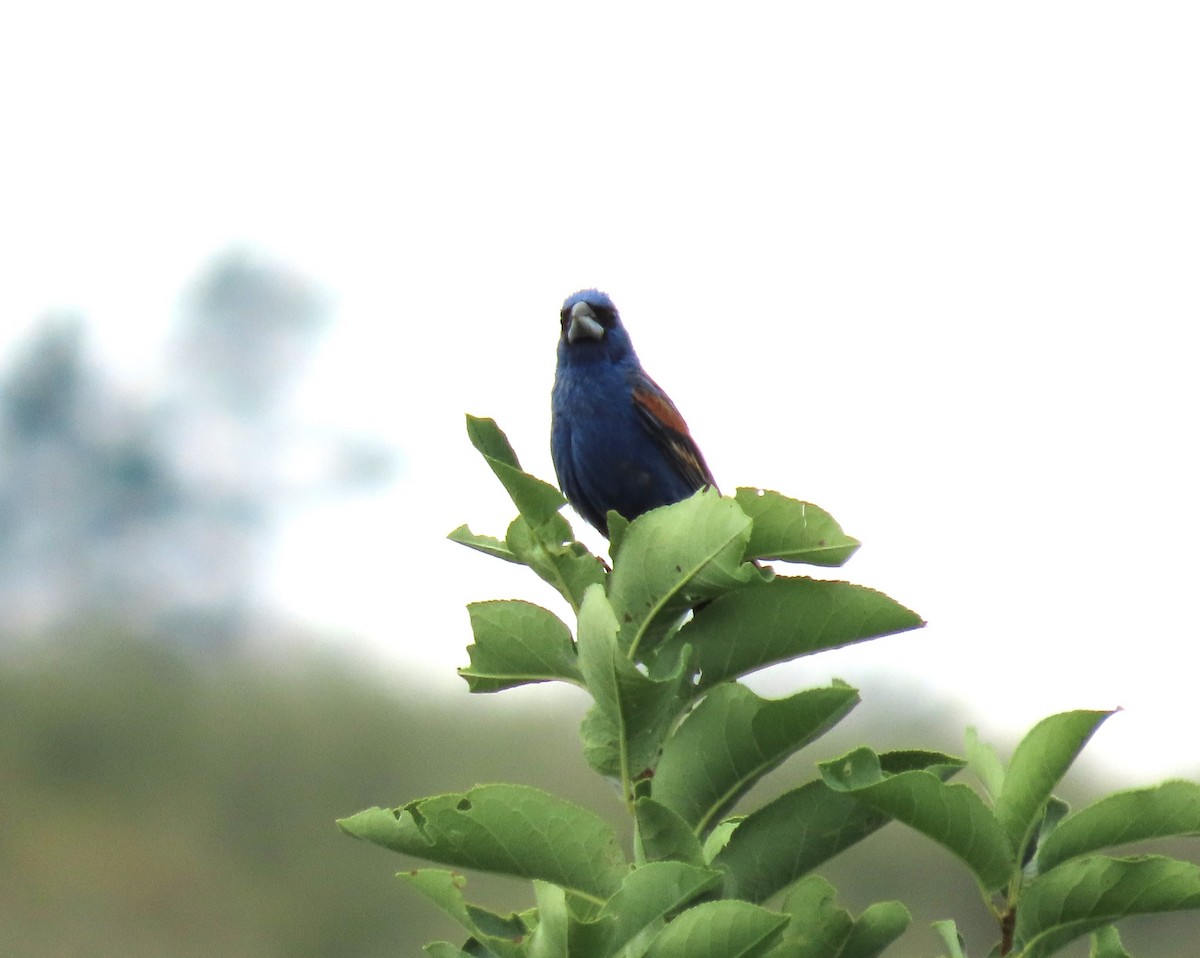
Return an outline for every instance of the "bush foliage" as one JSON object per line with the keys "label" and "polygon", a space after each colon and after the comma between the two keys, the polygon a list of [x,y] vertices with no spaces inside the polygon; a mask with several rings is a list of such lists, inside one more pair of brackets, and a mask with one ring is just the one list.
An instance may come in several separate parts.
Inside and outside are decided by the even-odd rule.
{"label": "bush foliage", "polygon": [[[771,700],[757,695],[738,680],[769,665],[921,627],[921,617],[886,595],[848,582],[780,574],[764,562],[840,567],[859,546],[825,511],[775,492],[741,488],[730,498],[710,489],[629,522],[609,514],[611,567],[575,540],[557,488],[523,471],[505,436],[491,420],[468,418],[469,436],[519,510],[503,539],[456,529],[450,538],[475,550],[529,568],[561,595],[576,615],[574,630],[547,609],[520,600],[480,602],[469,607],[474,638],[462,675],[473,692],[491,693],[535,682],[562,681],[585,689],[593,703],[579,730],[588,765],[616,785],[634,825],[632,849],[622,848],[612,827],[593,813],[538,788],[497,783],[361,812],[338,823],[351,835],[436,864],[532,881],[536,908],[504,916],[468,902],[459,872],[424,868],[400,876],[464,928],[464,942],[428,945],[435,958],[643,958],[868,958],[881,954],[909,925],[909,911],[898,901],[876,903],[854,917],[835,903],[835,890],[813,870],[895,819],[949,850],[969,872],[997,922],[995,954],[1042,958],[1090,932],[1094,958],[1126,955],[1113,924],[1130,915],[1200,908],[1200,866],[1166,856],[1113,857],[1106,850],[1131,841],[1200,833],[1200,785],[1182,781],[1113,794],[1073,813],[1052,792],[1109,712],[1073,711],[1051,716],[1030,730],[1005,766],[994,750],[968,733],[965,758],[919,749],[879,753],[865,746],[818,765],[813,779],[744,814],[732,812],[751,787],[848,716],[860,697],[841,681]],[[953,921],[936,926],[950,958],[966,955]],[[949,780],[967,767],[979,787]]]}

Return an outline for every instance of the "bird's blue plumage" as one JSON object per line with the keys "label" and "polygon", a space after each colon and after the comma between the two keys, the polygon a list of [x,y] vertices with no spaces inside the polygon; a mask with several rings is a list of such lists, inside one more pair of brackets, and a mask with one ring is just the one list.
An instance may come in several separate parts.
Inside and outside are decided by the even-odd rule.
{"label": "bird's blue plumage", "polygon": [[677,408],[642,368],[617,311],[608,295],[590,288],[573,294],[563,303],[555,382],[552,393],[551,453],[562,493],[585,520],[607,535],[607,513],[611,509],[631,520],[651,509],[681,500],[714,481]]}

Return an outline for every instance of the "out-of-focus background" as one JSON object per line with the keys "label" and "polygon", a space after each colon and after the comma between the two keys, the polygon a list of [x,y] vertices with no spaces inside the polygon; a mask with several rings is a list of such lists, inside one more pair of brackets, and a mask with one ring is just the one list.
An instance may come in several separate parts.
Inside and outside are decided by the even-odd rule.
{"label": "out-of-focus background", "polygon": [[[0,34],[0,602],[0,955],[363,956],[406,954],[455,930],[389,877],[413,864],[339,835],[334,817],[494,779],[539,784],[613,817],[619,803],[578,756],[579,693],[550,686],[473,699],[453,673],[470,639],[464,602],[519,595],[567,613],[528,576],[444,541],[456,525],[501,535],[512,509],[464,437],[463,412],[497,417],[530,470],[549,479],[548,406],[560,299],[587,284],[614,295],[646,365],[686,414],[722,486],[763,485],[821,504],[866,544],[843,573],[919,610],[928,629],[769,671],[752,681],[769,694],[840,676],[863,689],[864,703],[833,740],[792,760],[751,802],[812,777],[812,762],[857,743],[960,747],[965,724],[1005,749],[1040,716],[1074,707],[1125,707],[1103,727],[1065,788],[1070,798],[1200,773],[1194,728],[1198,504],[1195,349],[1200,208],[1199,16],[1191,5],[771,5],[751,7],[345,4],[323,11],[248,0],[192,5],[41,3],[3,14]],[[900,896],[918,917],[898,956],[935,953],[929,920],[957,917],[977,950],[988,940],[969,877],[947,856],[892,826],[827,870],[852,907]],[[1195,917],[1129,926],[1133,954],[1193,955]],[[520,886],[482,879],[471,884],[495,908],[528,904]]]}

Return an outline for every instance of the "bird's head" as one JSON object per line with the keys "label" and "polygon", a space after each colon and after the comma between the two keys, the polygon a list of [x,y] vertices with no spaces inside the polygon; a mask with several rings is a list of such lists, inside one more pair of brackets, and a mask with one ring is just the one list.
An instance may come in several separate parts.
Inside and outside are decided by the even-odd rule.
{"label": "bird's head", "polygon": [[595,361],[603,359],[614,362],[633,355],[632,345],[615,306],[607,294],[595,289],[585,289],[571,295],[564,302],[560,313],[561,331],[559,346],[559,356],[568,361]]}

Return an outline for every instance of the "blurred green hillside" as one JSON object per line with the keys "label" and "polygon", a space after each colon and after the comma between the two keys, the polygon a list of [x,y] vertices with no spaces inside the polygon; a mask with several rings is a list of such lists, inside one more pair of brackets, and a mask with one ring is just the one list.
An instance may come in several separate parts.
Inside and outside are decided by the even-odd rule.
{"label": "blurred green hillside", "polygon": [[[615,819],[620,810],[613,792],[584,767],[576,733],[583,703],[530,707],[533,697],[519,693],[436,702],[313,653],[201,654],[152,638],[113,636],[5,643],[0,680],[0,955],[28,958],[139,958],[344,956],[350,958],[416,955],[425,941],[457,935],[449,921],[390,877],[415,863],[342,836],[333,819],[374,804],[393,804],[486,781],[515,781],[543,787]],[[970,879],[946,853],[892,825],[824,871],[854,910],[883,898],[901,898],[914,911],[915,922],[896,950],[897,958],[937,953],[928,921],[953,915],[977,948],[991,937]],[[954,746],[959,729],[904,710],[899,698],[870,707],[870,696],[838,740],[801,754],[770,780],[772,793],[812,776],[812,762],[858,741]],[[1176,958],[1195,955],[1195,921],[1166,919],[1125,930],[1131,954]],[[470,890],[480,901],[503,909],[530,904],[521,884],[471,877]],[[1176,934],[1174,943],[1147,939],[1152,929]]]}
{"label": "blurred green hillside", "polygon": [[[391,876],[404,863],[340,834],[333,820],[369,805],[398,801],[483,780],[510,778],[553,787],[558,770],[544,759],[564,752],[574,734],[573,725],[518,711],[507,716],[488,704],[465,716],[364,679],[326,660],[240,655],[217,661],[154,641],[113,638],[10,649],[0,674],[0,916],[0,954],[8,956],[280,956],[412,954],[421,942],[438,933],[436,915],[404,897]],[[485,717],[488,736],[481,737],[476,723]]]}

